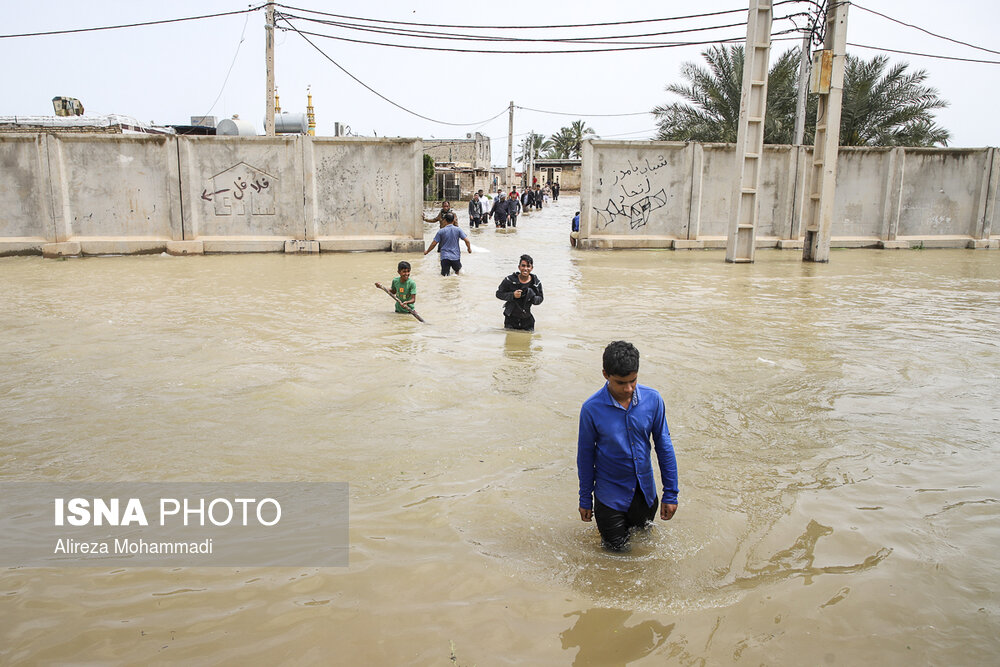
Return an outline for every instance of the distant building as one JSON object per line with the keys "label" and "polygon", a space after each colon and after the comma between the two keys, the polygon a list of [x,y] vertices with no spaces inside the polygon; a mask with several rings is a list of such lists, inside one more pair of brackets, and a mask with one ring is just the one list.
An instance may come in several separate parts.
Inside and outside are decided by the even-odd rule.
{"label": "distant building", "polygon": [[425,192],[425,200],[454,200],[458,201],[469,199],[478,189],[489,190],[493,181],[493,170],[491,164],[491,147],[489,137],[478,132],[468,134],[465,139],[423,139],[423,151],[435,159],[435,177]]}
{"label": "distant building", "polygon": [[579,191],[581,187],[581,159],[557,159],[537,158],[534,163],[534,176],[539,184],[543,186],[547,183],[559,183],[561,191]]}
{"label": "distant building", "polygon": [[154,126],[140,121],[132,117],[115,114],[103,115],[43,116],[0,116],[0,133],[27,133],[48,132],[73,133],[143,134],[175,134],[174,130],[169,127]]}

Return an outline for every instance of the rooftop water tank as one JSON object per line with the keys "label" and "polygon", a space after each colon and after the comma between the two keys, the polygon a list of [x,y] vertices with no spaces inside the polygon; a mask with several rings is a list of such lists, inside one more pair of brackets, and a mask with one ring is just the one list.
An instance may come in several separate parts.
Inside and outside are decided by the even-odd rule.
{"label": "rooftop water tank", "polygon": [[223,119],[218,124],[216,131],[216,135],[231,136],[256,136],[257,134],[255,127],[251,122],[240,119]]}
{"label": "rooftop water tank", "polygon": [[275,115],[275,134],[306,134],[308,131],[308,122],[307,115],[303,113],[283,113]]}

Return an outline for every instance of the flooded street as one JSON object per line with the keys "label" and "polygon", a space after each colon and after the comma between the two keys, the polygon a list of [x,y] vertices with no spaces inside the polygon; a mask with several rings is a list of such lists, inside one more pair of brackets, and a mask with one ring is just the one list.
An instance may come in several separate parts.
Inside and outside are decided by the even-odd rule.
{"label": "flooded street", "polygon": [[[462,276],[440,277],[437,256],[389,254],[146,256],[52,260],[30,257],[0,258],[0,481],[348,482],[350,486],[350,566],[346,568],[5,568],[0,571],[0,663],[382,664],[982,665],[1000,655],[1000,558],[1000,252],[833,250],[829,264],[803,264],[797,251],[758,251],[754,265],[725,264],[723,251],[576,251],[569,248],[570,221],[580,199],[566,196],[543,211],[521,217],[514,235],[474,229]],[[576,433],[580,404],[602,385],[601,352],[614,338],[632,341],[642,353],[639,380],[662,393],[680,470],[678,515],[639,539],[628,556],[604,553],[593,523],[583,524],[577,512]],[[534,333],[506,332],[495,289],[528,252],[545,290]],[[400,258],[412,262],[423,323],[393,312],[392,300],[372,283],[390,284]],[[424,225],[428,244],[438,225]]]}

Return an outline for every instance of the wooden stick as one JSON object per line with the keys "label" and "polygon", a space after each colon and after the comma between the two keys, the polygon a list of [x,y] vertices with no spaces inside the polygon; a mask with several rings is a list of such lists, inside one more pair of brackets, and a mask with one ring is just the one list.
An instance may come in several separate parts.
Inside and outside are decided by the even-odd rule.
{"label": "wooden stick", "polygon": [[425,324],[425,320],[421,316],[417,314],[415,310],[409,306],[405,305],[392,290],[384,286],[380,283],[376,281],[375,286],[381,289],[391,296],[404,310],[415,317],[419,321]]}

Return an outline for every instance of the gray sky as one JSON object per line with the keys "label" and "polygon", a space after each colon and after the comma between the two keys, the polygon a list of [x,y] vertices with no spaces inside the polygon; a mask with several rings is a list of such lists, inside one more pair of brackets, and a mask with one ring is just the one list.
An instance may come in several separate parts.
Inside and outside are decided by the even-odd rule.
{"label": "gray sky", "polygon": [[[294,32],[278,31],[276,39],[276,78],[283,111],[305,112],[307,85],[312,87],[318,135],[332,135],[334,121],[345,123],[358,135],[454,138],[479,130],[493,139],[493,164],[506,164],[507,104],[571,115],[515,111],[515,144],[530,130],[549,135],[579,117],[604,138],[645,139],[652,137],[656,122],[651,114],[611,117],[587,115],[640,113],[675,99],[663,90],[666,84],[679,81],[682,62],[701,61],[702,46],[590,54],[503,55],[447,53],[374,46],[310,37],[334,60],[364,83],[399,105],[429,118],[454,123],[475,123],[500,115],[480,125],[449,126],[418,118],[382,100],[343,73]],[[263,10],[248,14],[155,26],[65,35],[0,39],[0,60],[6,64],[0,106],[0,115],[52,115],[51,98],[60,94],[81,99],[88,113],[117,113],[163,124],[186,124],[191,116],[209,113],[221,119],[237,114],[263,128],[265,93]],[[565,3],[511,2],[493,6],[454,1],[385,0],[368,4],[288,0],[288,5],[353,16],[418,23],[467,25],[483,36],[588,36],[641,33],[745,21],[746,11],[696,20],[598,28],[523,32],[496,30],[492,25],[547,25],[637,20],[745,8],[739,0],[704,0],[700,2],[618,2],[579,0],[568,10]],[[949,61],[889,53],[890,58],[929,71],[929,81],[951,105],[937,113],[938,123],[952,132],[952,147],[1000,146],[1000,127],[992,110],[1000,100],[1000,65]],[[83,28],[236,11],[253,5],[229,0],[179,0],[169,3],[58,0],[9,3],[0,34]],[[861,5],[952,38],[1000,51],[995,39],[1000,23],[1000,5],[993,0],[969,0],[948,4],[923,0],[865,0]],[[1000,62],[1000,56],[942,40],[851,7],[847,41],[889,48]],[[650,42],[745,37],[745,28],[740,26],[680,36],[640,38]],[[300,28],[373,41],[394,41],[390,36],[341,30],[312,23],[296,23]],[[809,10],[805,2],[775,6],[775,17]],[[780,41],[773,44],[772,57],[798,41]],[[458,48],[494,48],[491,44],[452,42]],[[868,59],[878,52],[848,47],[850,52]],[[788,21],[775,22],[774,31],[792,27]],[[552,45],[521,46],[526,49],[566,48]]]}

